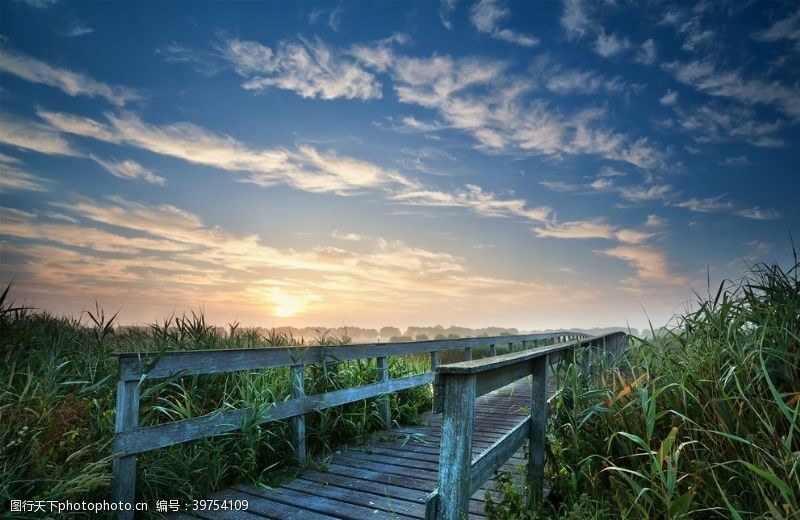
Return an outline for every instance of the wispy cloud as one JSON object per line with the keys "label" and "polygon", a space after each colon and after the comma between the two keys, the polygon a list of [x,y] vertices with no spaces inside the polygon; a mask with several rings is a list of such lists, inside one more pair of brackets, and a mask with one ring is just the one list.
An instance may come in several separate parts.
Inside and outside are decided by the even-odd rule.
{"label": "wispy cloud", "polygon": [[0,49],[0,71],[16,76],[28,82],[42,84],[57,88],[71,96],[77,96],[100,97],[117,106],[123,106],[142,97],[134,88],[110,85],[95,80],[85,75],[62,68],[52,66],[36,58],[14,51],[3,45]]}
{"label": "wispy cloud", "polygon": [[554,217],[550,222],[533,230],[537,237],[546,238],[575,239],[599,239],[616,240],[624,243],[639,244],[659,234],[653,230],[645,231],[621,227],[611,224],[602,218],[597,218],[585,220],[567,221],[559,223]]}
{"label": "wispy cloud", "polygon": [[309,145],[301,145],[294,149],[251,147],[227,135],[215,133],[189,123],[178,123],[162,126],[146,123],[133,114],[106,114],[106,123],[67,114],[39,110],[39,115],[54,128],[61,131],[114,143],[131,145],[155,153],[178,158],[192,163],[205,165],[236,173],[247,172],[240,180],[264,186],[286,184],[305,191],[347,194],[361,189],[390,184],[405,184],[409,181],[397,173],[364,161],[339,155],[333,152],[322,152]]}
{"label": "wispy cloud", "polygon": [[0,153],[0,193],[12,191],[38,191],[36,192],[48,191],[51,187],[50,181],[28,171],[24,170],[24,163],[20,160],[10,156]]}
{"label": "wispy cloud", "polygon": [[395,194],[392,198],[399,202],[421,206],[442,207],[461,207],[468,208],[481,215],[492,217],[520,217],[524,219],[541,222],[546,221],[553,209],[547,207],[529,207],[526,200],[517,198],[503,198],[494,193],[485,191],[480,186],[468,185],[464,189],[460,189],[450,192],[420,188],[416,189],[412,188]]}
{"label": "wispy cloud", "polygon": [[527,47],[531,47],[539,44],[539,39],[533,36],[515,31],[511,29],[502,27],[501,23],[512,17],[509,9],[501,5],[499,0],[480,0],[470,9],[470,19],[474,26],[481,32],[488,34],[494,38]]}
{"label": "wispy cloud", "polygon": [[259,91],[274,87],[295,92],[302,97],[309,98],[333,99],[340,98],[368,100],[382,98],[381,85],[374,75],[364,69],[352,58],[337,53],[319,40],[312,41],[301,39],[295,42],[282,42],[274,49],[253,41],[231,39],[224,42],[219,49],[223,56],[246,81],[241,86],[247,90]]}
{"label": "wispy cloud", "polygon": [[622,260],[633,266],[636,271],[636,278],[634,282],[652,283],[662,285],[684,285],[688,282],[685,277],[673,273],[662,251],[654,247],[648,246],[619,246],[613,248],[597,251],[600,254]]}
{"label": "wispy cloud", "polygon": [[651,185],[649,186],[629,186],[620,188],[619,192],[621,197],[627,200],[635,202],[640,202],[660,200],[664,200],[671,194],[672,186],[670,185]]}
{"label": "wispy cloud", "polygon": [[193,47],[174,41],[156,49],[156,54],[161,56],[167,63],[178,63],[187,65],[197,72],[205,76],[213,76],[220,72],[226,67],[225,63],[217,53],[197,49]]}
{"label": "wispy cloud", "polygon": [[746,155],[742,155],[740,156],[727,157],[720,163],[727,166],[746,166],[751,164],[751,163]]}
{"label": "wispy cloud", "polygon": [[657,46],[654,40],[650,38],[643,43],[640,47],[639,51],[637,52],[636,59],[637,62],[649,65],[655,63],[657,56]]}
{"label": "wispy cloud", "polygon": [[677,125],[677,129],[690,132],[695,140],[702,143],[732,141],[744,141],[754,146],[771,148],[784,146],[784,141],[776,135],[784,127],[784,123],[778,119],[765,121],[759,119],[755,111],[749,107],[724,106],[716,102],[712,102],[690,108],[673,107],[676,115],[676,120],[667,120],[667,125]]}
{"label": "wispy cloud", "polygon": [[166,184],[166,179],[158,175],[135,161],[128,159],[120,161],[110,160],[104,160],[91,153],[90,158],[96,162],[108,172],[117,177],[129,180],[136,180],[140,179],[151,184],[162,186]]}
{"label": "wispy cloud", "polygon": [[564,29],[568,38],[573,39],[581,38],[590,30],[591,22],[587,10],[586,3],[582,0],[564,0],[564,9],[560,21],[561,25]]}
{"label": "wispy cloud", "polygon": [[663,64],[664,69],[674,74],[677,80],[711,96],[734,99],[745,104],[763,104],[772,105],[796,121],[800,119],[800,90],[796,87],[790,87],[776,81],[765,81],[761,79],[746,78],[738,71],[721,70],[711,60],[684,62],[675,61]]}
{"label": "wispy cloud", "polygon": [[800,9],[793,14],[786,18],[776,21],[767,29],[754,33],[753,36],[756,40],[770,42],[786,40],[794,43],[794,49],[800,53]]}
{"label": "wispy cloud", "polygon": [[44,125],[24,119],[12,118],[0,112],[0,142],[41,153],[55,155],[80,155],[59,133]]}
{"label": "wispy cloud", "polygon": [[673,91],[668,89],[664,95],[659,99],[660,104],[666,106],[672,106],[676,105],[679,95],[678,91]]}
{"label": "wispy cloud", "polygon": [[453,24],[451,18],[451,16],[456,7],[457,0],[440,0],[439,5],[439,16],[442,23],[448,30],[453,30]]}
{"label": "wispy cloud", "polygon": [[680,202],[674,204],[675,206],[687,208],[692,211],[702,213],[725,212],[729,212],[744,218],[755,220],[773,220],[781,217],[780,212],[770,209],[762,209],[758,206],[750,208],[738,208],[732,201],[725,200],[726,194],[714,197],[702,198],[693,198]]}
{"label": "wispy cloud", "polygon": [[607,35],[604,31],[599,33],[595,41],[594,48],[595,53],[605,58],[611,58],[616,56],[631,46],[629,39],[620,37],[613,33]]}

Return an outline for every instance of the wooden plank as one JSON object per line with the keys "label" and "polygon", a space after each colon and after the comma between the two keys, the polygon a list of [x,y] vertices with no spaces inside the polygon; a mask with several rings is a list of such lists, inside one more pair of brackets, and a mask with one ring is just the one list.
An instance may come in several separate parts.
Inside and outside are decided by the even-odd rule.
{"label": "wooden plank", "polygon": [[473,460],[470,471],[470,494],[477,490],[485,482],[516,452],[520,449],[525,441],[529,438],[530,432],[530,419],[525,419],[505,435],[499,439],[490,447]]}
{"label": "wooden plank", "polygon": [[470,470],[476,384],[476,377],[472,375],[448,374],[444,378],[444,404],[442,423],[442,437],[440,450],[438,487],[439,495],[434,517],[441,520],[459,520],[467,514],[469,504]]}
{"label": "wooden plank", "polygon": [[[239,490],[289,505],[299,506],[308,510],[350,520],[373,520],[378,517],[375,513],[375,509],[358,505],[346,503],[336,499],[324,497],[282,487],[271,490],[259,490],[249,485],[241,485],[234,488]],[[406,515],[396,515],[402,518],[410,518]]]}
{"label": "wooden plank", "polygon": [[[388,473],[379,469],[366,469],[355,466],[346,461],[342,464],[332,464],[328,470],[320,475],[329,475],[333,478],[339,478],[345,481],[352,478],[356,478],[369,483],[373,486],[391,486],[387,489],[400,489],[400,494],[404,488],[413,493],[419,493],[425,500],[430,490],[436,486],[436,474],[432,473],[428,479],[417,476]],[[471,515],[483,515],[482,491],[478,491],[470,499],[469,511]],[[406,468],[405,471],[415,474],[415,472]]]}
{"label": "wooden plank", "polygon": [[290,489],[314,495],[320,497],[324,497],[348,504],[367,507],[373,510],[373,518],[378,515],[382,516],[420,518],[424,513],[424,505],[386,494],[371,493],[362,489],[344,488],[318,483],[307,479],[299,478],[281,485],[281,489]]}
{"label": "wooden plank", "polygon": [[[220,499],[248,500],[248,511],[254,513],[271,518],[286,520],[332,520],[337,518],[337,517],[319,513],[298,507],[298,505],[288,505],[280,502],[272,501],[267,498],[254,494],[247,493],[234,489],[229,489],[222,492],[218,493]],[[216,515],[209,518],[216,519]]]}
{"label": "wooden plank", "polygon": [[558,333],[451,339],[394,343],[377,343],[336,346],[286,347],[270,347],[243,349],[217,349],[156,353],[115,353],[119,358],[121,380],[139,381],[142,375],[152,379],[163,378],[181,374],[197,374],[220,373],[247,370],[254,370],[303,364],[416,354],[513,341],[551,337]]}
{"label": "wooden plank", "polygon": [[[119,445],[121,436],[137,428],[139,415],[140,398],[138,381],[120,381],[117,385],[115,425],[115,446]],[[112,501],[135,505],[135,497],[137,458],[136,454],[129,454],[123,457],[115,457],[112,461]],[[134,507],[129,510],[121,509],[117,515],[118,520],[133,520]]]}
{"label": "wooden plank", "polygon": [[[251,409],[237,409],[235,410],[219,411],[199,417],[122,432],[116,437],[115,450],[117,457],[148,451],[176,444],[233,431],[240,429],[243,421]],[[364,386],[294,399],[272,405],[264,416],[257,419],[259,423],[286,419],[291,417],[389,393],[403,390],[430,383],[434,374],[425,373],[417,375]]]}

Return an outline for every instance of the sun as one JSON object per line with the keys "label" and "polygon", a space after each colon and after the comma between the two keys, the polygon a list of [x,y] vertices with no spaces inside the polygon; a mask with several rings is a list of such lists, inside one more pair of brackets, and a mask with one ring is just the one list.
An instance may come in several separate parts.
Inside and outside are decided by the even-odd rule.
{"label": "sun", "polygon": [[305,294],[291,294],[282,289],[275,289],[269,290],[268,298],[272,306],[273,314],[278,317],[285,318],[291,317],[303,313],[307,308],[309,302],[314,299]]}

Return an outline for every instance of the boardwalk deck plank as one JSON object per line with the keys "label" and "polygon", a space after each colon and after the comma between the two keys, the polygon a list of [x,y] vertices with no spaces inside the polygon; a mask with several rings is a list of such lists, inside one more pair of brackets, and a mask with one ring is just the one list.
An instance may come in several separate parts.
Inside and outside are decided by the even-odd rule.
{"label": "boardwalk deck plank", "polygon": [[[219,499],[247,499],[250,505],[247,512],[218,511],[170,517],[177,520],[193,517],[205,520],[256,520],[263,518],[290,520],[323,520],[342,519],[357,520],[393,518],[400,520],[424,517],[426,496],[437,486],[442,415],[428,413],[422,417],[421,424],[414,426],[404,426],[374,435],[368,442],[358,445],[342,446],[329,458],[302,472],[294,479],[273,488],[239,485],[213,495]],[[531,386],[529,380],[522,380],[476,399],[472,455],[477,456],[529,414]],[[484,520],[484,498],[486,491],[496,489],[496,480],[492,478],[473,494],[469,502],[470,519]],[[523,452],[519,449],[502,468],[508,470],[525,462]]]}

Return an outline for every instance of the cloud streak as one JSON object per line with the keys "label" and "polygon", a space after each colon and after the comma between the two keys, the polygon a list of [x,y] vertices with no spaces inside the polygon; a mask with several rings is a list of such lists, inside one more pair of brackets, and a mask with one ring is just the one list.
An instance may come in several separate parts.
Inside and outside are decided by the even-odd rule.
{"label": "cloud streak", "polygon": [[58,89],[71,96],[101,97],[116,106],[121,107],[133,101],[141,99],[141,95],[134,89],[129,87],[110,85],[93,79],[83,74],[63,68],[52,66],[38,59],[10,49],[3,45],[0,49],[0,71],[12,75],[29,82],[47,85]]}

